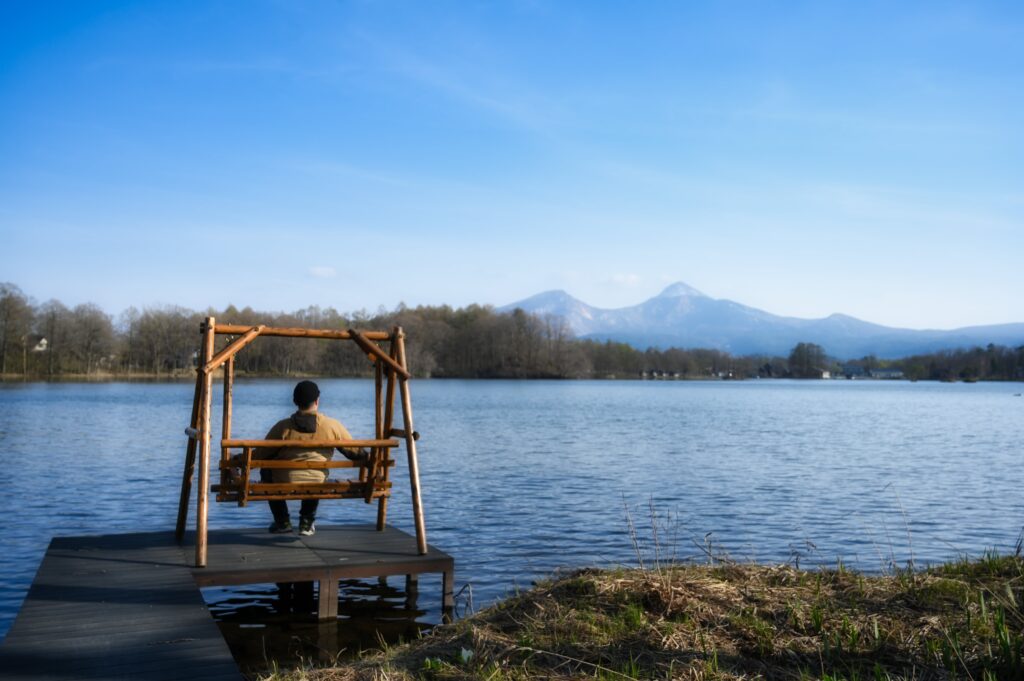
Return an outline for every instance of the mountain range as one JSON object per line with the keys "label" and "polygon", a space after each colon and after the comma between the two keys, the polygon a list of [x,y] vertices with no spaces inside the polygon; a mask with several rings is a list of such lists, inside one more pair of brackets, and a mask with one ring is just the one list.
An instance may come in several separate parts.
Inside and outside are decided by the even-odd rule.
{"label": "mountain range", "polygon": [[533,314],[562,317],[578,338],[620,341],[641,349],[649,347],[712,348],[738,355],[758,354],[785,355],[800,341],[821,345],[829,355],[843,360],[872,355],[882,358],[894,358],[946,349],[994,344],[1017,346],[1024,344],[1024,323],[966,327],[949,330],[918,330],[883,326],[841,314],[834,314],[818,320],[779,316],[729,300],[712,298],[680,281],[669,286],[658,295],[637,305],[614,309],[603,309],[592,306],[560,290],[547,291],[500,308],[498,312],[508,312],[518,308]]}

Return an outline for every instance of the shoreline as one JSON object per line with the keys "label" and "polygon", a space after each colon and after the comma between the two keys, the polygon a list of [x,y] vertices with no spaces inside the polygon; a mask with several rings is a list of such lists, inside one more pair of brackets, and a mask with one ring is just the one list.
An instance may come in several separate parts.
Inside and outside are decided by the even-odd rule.
{"label": "shoreline", "polygon": [[[635,376],[600,376],[578,377],[534,376],[413,376],[416,381],[427,380],[445,381],[453,380],[540,381],[555,381],[566,382],[589,381],[616,382],[629,381],[659,383],[668,382],[735,382],[788,381],[814,383],[929,383],[956,383],[973,384],[977,383],[1012,384],[1024,383],[1024,379],[994,379],[958,380],[888,378],[872,379],[768,377],[726,378],[707,376],[664,378],[655,378]],[[145,382],[164,383],[195,382],[195,371],[187,371],[174,374],[132,373],[112,373],[66,374],[50,377],[32,374],[26,375],[15,373],[0,374],[0,383],[118,383]],[[272,373],[237,373],[236,380],[254,380],[271,379],[290,380],[313,379],[373,379],[372,373],[331,376],[315,373],[276,374]],[[216,370],[213,375],[221,375],[221,370]]]}
{"label": "shoreline", "polygon": [[545,581],[453,624],[440,625],[422,638],[331,667],[278,671],[259,677],[263,681],[486,679],[490,681],[593,678],[610,679],[833,679],[1024,679],[1024,564],[1019,551],[1015,555],[949,563],[925,569],[897,569],[888,575],[873,576],[844,569],[801,570],[793,567],[730,563],[610,570],[586,569]]}

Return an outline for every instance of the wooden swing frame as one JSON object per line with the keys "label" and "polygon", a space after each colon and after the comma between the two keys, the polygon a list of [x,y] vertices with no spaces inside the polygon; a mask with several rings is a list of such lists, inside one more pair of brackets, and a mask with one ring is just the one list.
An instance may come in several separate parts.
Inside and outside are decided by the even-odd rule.
{"label": "wooden swing frame", "polygon": [[[395,462],[389,453],[404,440],[407,455],[418,554],[428,553],[421,498],[416,443],[419,434],[414,430],[403,329],[397,326],[390,332],[381,331],[333,330],[218,324],[214,317],[207,317],[200,327],[202,339],[185,459],[175,536],[179,544],[184,537],[198,448],[198,473],[196,517],[195,566],[204,568],[207,562],[208,496],[210,491],[217,492],[217,501],[235,501],[242,507],[250,501],[338,498],[362,498],[368,505],[376,498],[378,505],[376,530],[384,531],[391,486],[388,473]],[[231,439],[231,426],[235,355],[261,336],[345,340],[352,340],[374,365],[375,403],[375,438],[359,440],[303,440],[299,446],[294,440],[253,440]],[[360,468],[358,480],[316,483],[255,483],[248,479],[253,468],[309,469]],[[297,447],[306,448],[368,448],[369,456],[363,461],[301,461],[253,459],[253,449],[260,447]],[[224,387],[220,470],[221,482],[211,488],[209,479],[211,440],[211,415],[213,374],[222,366]],[[393,428],[396,389],[400,396],[404,429]],[[216,335],[233,336],[220,351],[215,353]],[[387,352],[377,343],[390,342]],[[241,450],[241,457],[232,457],[232,450]],[[241,476],[232,474],[240,468]]]}

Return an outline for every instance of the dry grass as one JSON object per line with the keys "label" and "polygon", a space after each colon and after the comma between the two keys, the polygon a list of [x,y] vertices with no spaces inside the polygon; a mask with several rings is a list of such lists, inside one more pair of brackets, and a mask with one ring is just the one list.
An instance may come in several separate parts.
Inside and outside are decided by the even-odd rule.
{"label": "dry grass", "polygon": [[752,565],[688,566],[657,570],[604,571],[586,570],[539,585],[455,624],[439,627],[423,638],[336,668],[301,670],[266,677],[282,681],[453,679],[713,679],[919,679],[1024,680],[1024,618],[1021,606],[1024,589],[1024,563],[1019,556],[989,558],[885,576],[869,576],[845,570],[813,571]]}

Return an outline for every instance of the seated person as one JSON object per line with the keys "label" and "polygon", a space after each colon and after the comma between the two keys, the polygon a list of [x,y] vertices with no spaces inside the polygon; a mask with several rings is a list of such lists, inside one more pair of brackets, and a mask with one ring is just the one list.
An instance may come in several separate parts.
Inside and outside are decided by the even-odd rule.
{"label": "seated person", "polygon": [[[267,440],[339,440],[352,439],[350,434],[339,421],[318,412],[320,390],[313,381],[304,380],[297,384],[293,393],[293,401],[299,409],[292,416],[275,424],[266,435]],[[302,461],[329,461],[334,453],[331,448],[280,447],[276,448],[256,448],[252,458],[264,460],[268,459]],[[278,469],[260,468],[260,481],[266,483],[321,483],[326,481],[328,471],[324,469]],[[268,501],[274,520],[268,529],[272,533],[290,533],[292,529],[287,503],[283,500]],[[299,535],[310,536],[315,533],[314,522],[319,499],[305,499],[301,501]],[[368,456],[363,450],[338,449],[350,460],[363,460]]]}

